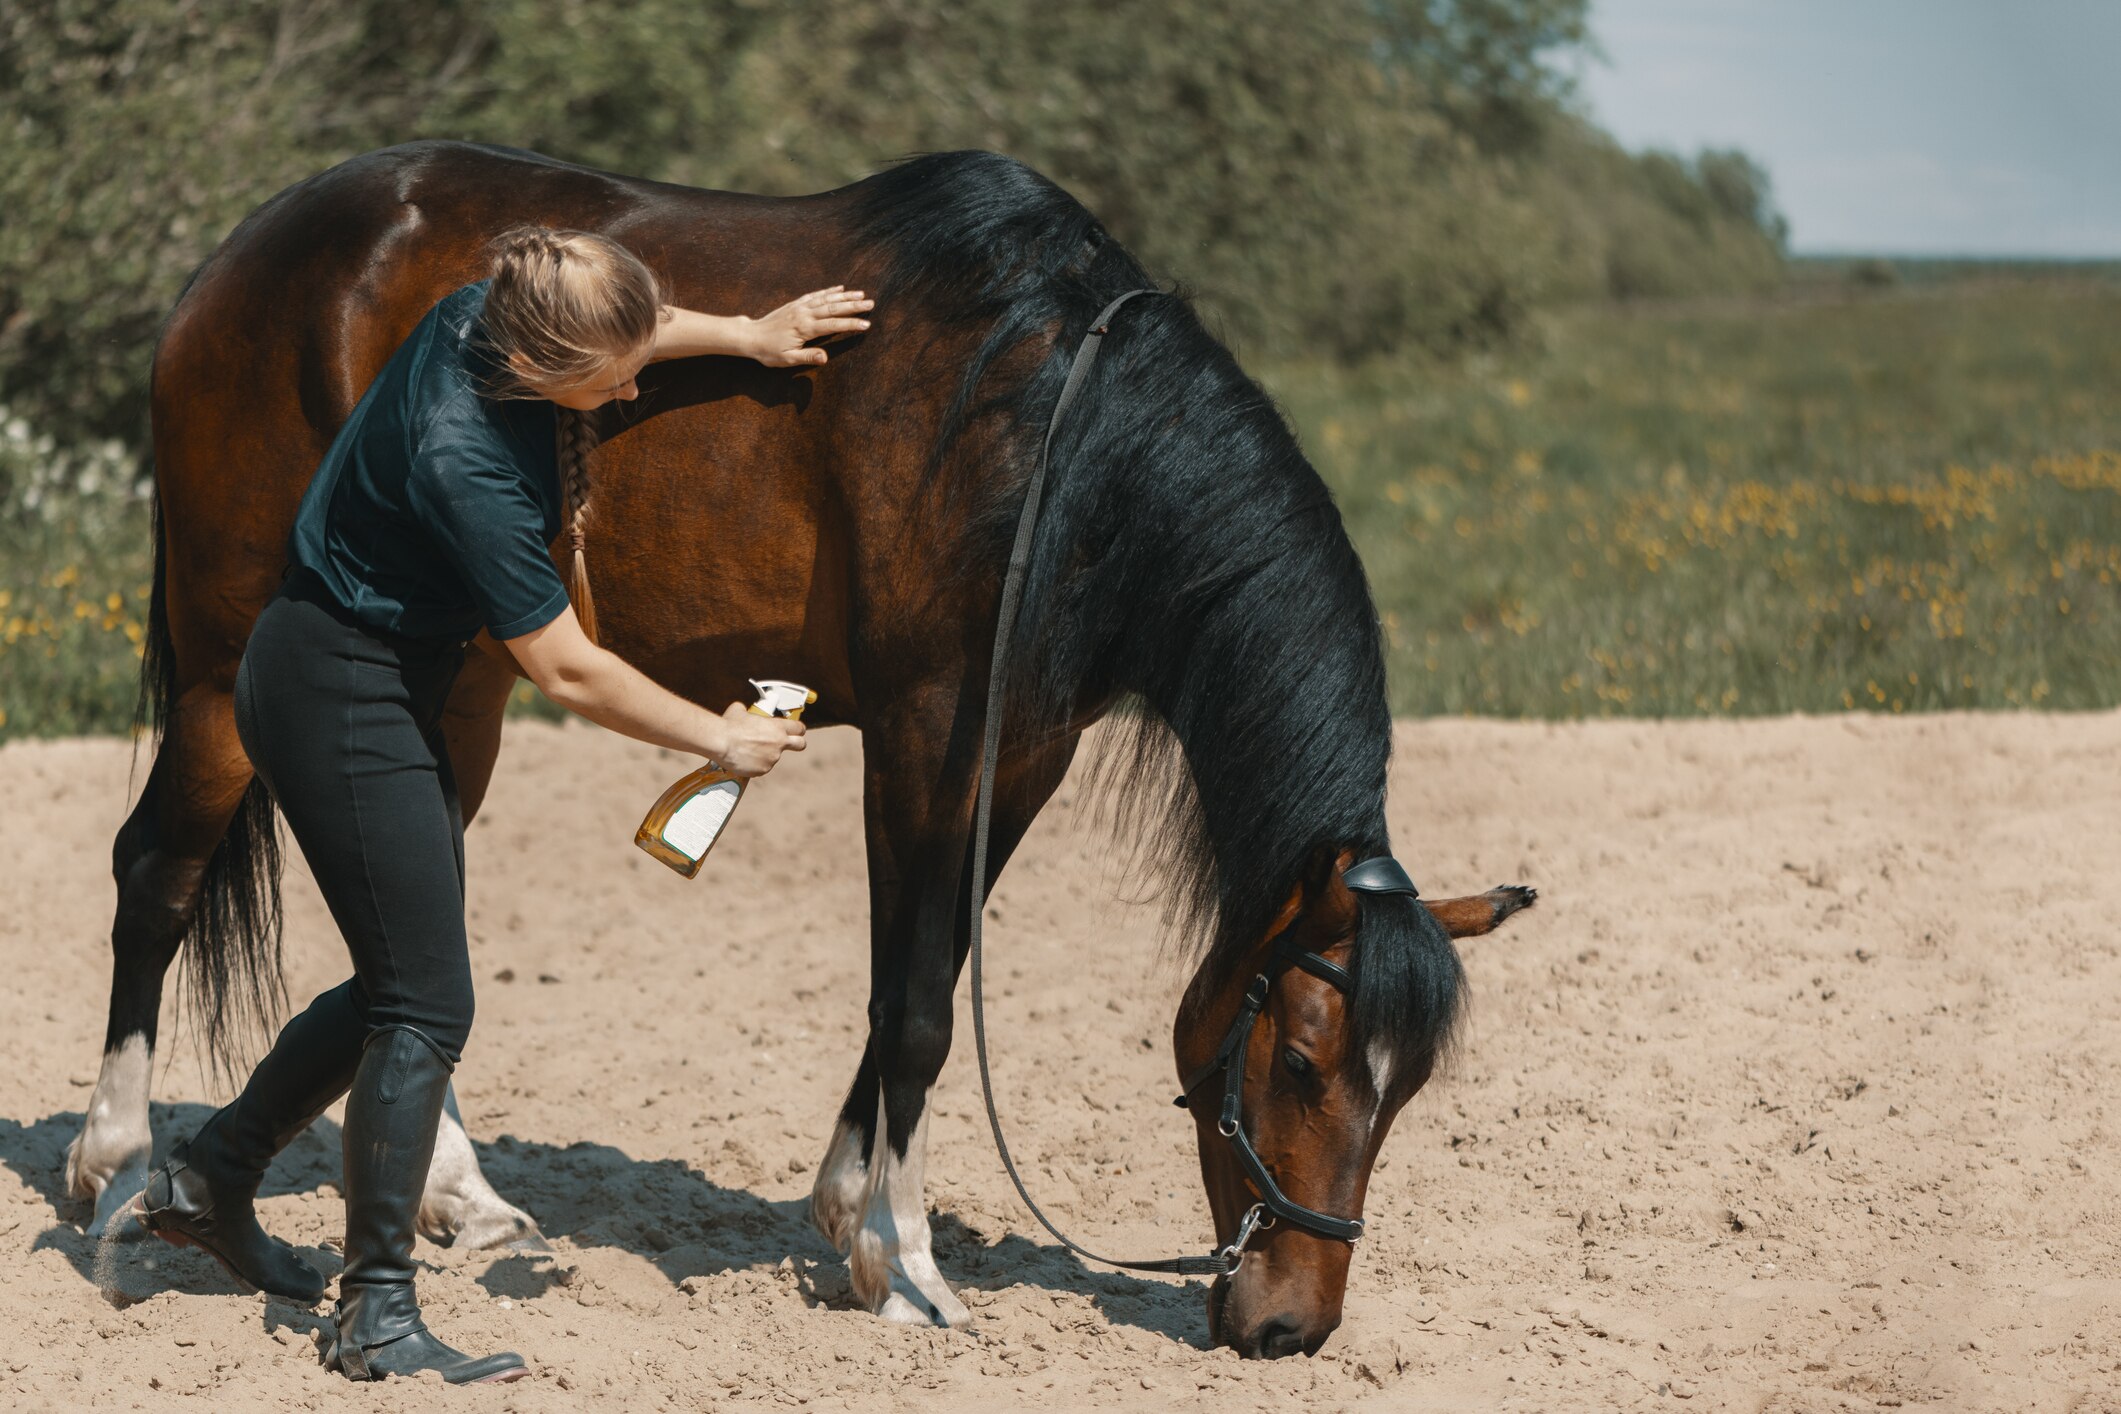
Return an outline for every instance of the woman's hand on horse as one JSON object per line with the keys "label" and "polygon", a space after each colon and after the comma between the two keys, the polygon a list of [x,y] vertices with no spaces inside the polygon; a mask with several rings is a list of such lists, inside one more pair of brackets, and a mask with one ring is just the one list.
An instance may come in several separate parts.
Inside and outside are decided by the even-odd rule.
{"label": "woman's hand on horse", "polygon": [[764,774],[774,766],[785,751],[806,750],[803,724],[796,720],[776,718],[752,713],[744,703],[731,704],[719,720],[727,739],[721,748],[709,753],[718,765],[735,775],[748,778]]}
{"label": "woman's hand on horse", "polygon": [[860,316],[875,307],[862,291],[835,286],[811,292],[752,322],[755,360],[771,368],[824,364],[827,360],[826,349],[804,347],[810,340],[868,330],[870,321]]}
{"label": "woman's hand on horse", "polygon": [[869,328],[869,321],[861,316],[875,305],[862,291],[836,286],[806,294],[761,318],[713,315],[674,306],[663,307],[649,355],[650,362],[712,354],[748,357],[770,367],[805,366],[826,363],[825,350],[804,347],[809,340],[858,333]]}

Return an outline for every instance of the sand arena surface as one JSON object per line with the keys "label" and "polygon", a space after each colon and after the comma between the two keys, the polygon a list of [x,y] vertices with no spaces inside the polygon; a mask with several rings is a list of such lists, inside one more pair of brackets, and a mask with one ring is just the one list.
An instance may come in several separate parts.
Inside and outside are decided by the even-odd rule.
{"label": "sand arena surface", "polygon": [[[1530,881],[1541,906],[1463,948],[1475,1001],[1456,1065],[1410,1105],[1383,1150],[1342,1329],[1319,1358],[1250,1365],[1206,1348],[1201,1286],[1088,1271],[1035,1232],[988,1146],[961,994],[959,1046],[936,1097],[928,1170],[939,1260],[976,1317],[970,1332],[901,1330],[848,1307],[845,1269],[805,1222],[805,1197],[859,1049],[868,971],[856,736],[831,731],[752,792],[701,879],[687,884],[629,845],[639,814],[689,763],[584,726],[512,725],[494,793],[468,844],[480,1016],[458,1088],[494,1183],[541,1220],[554,1255],[423,1249],[422,1296],[437,1332],[468,1349],[521,1348],[537,1378],[491,1389],[355,1388],[316,1365],[309,1312],[237,1291],[207,1258],[149,1241],[118,1248],[106,1301],[61,1170],[96,1073],[108,978],[109,841],[125,810],[128,746],[111,740],[19,743],[0,751],[1,991],[10,1021],[0,1120],[0,1405],[18,1409],[690,1409],[778,1403],[854,1409],[1215,1408],[2105,1409],[2121,1406],[2121,1182],[2113,1162],[2121,1036],[2121,715],[1559,726],[1446,722],[1402,725],[1391,810],[1401,854],[1434,895]],[[1112,902],[1112,872],[1071,780],[999,884],[991,964],[1004,1112],[1042,1200],[1096,1247],[1151,1256],[1207,1243],[1190,1123],[1169,1107],[1175,968],[1152,964],[1153,913]],[[336,1271],[338,1128],[327,1119],[282,1157],[261,1204],[266,1224]],[[290,987],[302,998],[340,978],[345,957],[297,854],[288,875]],[[167,1020],[154,1115],[158,1151],[195,1128],[210,1097],[183,1031]]]}

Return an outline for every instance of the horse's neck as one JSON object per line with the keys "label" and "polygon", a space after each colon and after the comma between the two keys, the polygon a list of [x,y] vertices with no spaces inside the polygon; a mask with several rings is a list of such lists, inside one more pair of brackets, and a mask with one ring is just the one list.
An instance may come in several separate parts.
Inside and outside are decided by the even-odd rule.
{"label": "horse's neck", "polygon": [[1224,908],[1236,907],[1242,925],[1257,923],[1314,848],[1384,846],[1383,793],[1391,730],[1379,633],[1366,585],[1336,515],[1312,513],[1283,517],[1265,532],[1232,544],[1212,515],[1188,515],[1184,507],[1158,506],[1153,495],[1141,509],[1165,528],[1169,598],[1135,593],[1109,647],[1123,688],[1140,695],[1176,737],[1199,814],[1190,830],[1193,853],[1211,852]]}

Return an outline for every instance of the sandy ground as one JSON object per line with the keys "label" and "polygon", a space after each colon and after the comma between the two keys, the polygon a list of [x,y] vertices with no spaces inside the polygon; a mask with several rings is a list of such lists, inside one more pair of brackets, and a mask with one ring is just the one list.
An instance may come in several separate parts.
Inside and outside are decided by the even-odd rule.
{"label": "sandy ground", "polygon": [[[858,1050],[867,963],[855,736],[831,732],[752,793],[705,875],[687,884],[629,846],[638,814],[684,763],[587,727],[513,726],[494,796],[469,841],[481,1018],[459,1080],[467,1120],[496,1186],[540,1218],[555,1255],[423,1249],[429,1319],[463,1346],[526,1351],[537,1378],[508,1387],[356,1389],[316,1366],[310,1312],[237,1292],[205,1258],[147,1242],[118,1248],[107,1301],[60,1170],[95,1076],[107,984],[108,842],[125,806],[128,748],[118,741],[19,743],[0,751],[0,991],[9,1021],[0,1115],[0,1403],[12,1408],[412,1409],[713,1408],[758,1403],[882,1409],[1772,1408],[2121,1409],[2121,1184],[2112,1161],[2121,1023],[2121,717],[2024,716],[1545,726],[1444,722],[1402,726],[1391,814],[1403,856],[1434,894],[1531,881],[1542,905],[1464,951],[1476,999],[1456,1066],[1411,1105],[1385,1147],[1342,1330],[1320,1357],[1253,1366],[1206,1347],[1201,1286],[1089,1271],[1034,1232],[1006,1184],[981,1121],[968,1027],[938,1095],[928,1176],[941,1260],[977,1319],[968,1333],[896,1329],[848,1307],[845,1271],[804,1222],[804,1198]],[[993,960],[1004,1103],[1043,1198],[1109,1251],[1192,1250],[1208,1236],[1188,1123],[1169,1108],[1168,1015],[1180,978],[1152,958],[1152,911],[1113,902],[1112,869],[1071,782],[999,886]],[[294,1146],[268,1181],[265,1221],[335,1270],[337,1128],[328,1120]],[[290,981],[302,996],[339,978],[344,957],[298,858],[289,871]],[[180,1034],[157,1078],[157,1144],[189,1134],[212,1095]]]}

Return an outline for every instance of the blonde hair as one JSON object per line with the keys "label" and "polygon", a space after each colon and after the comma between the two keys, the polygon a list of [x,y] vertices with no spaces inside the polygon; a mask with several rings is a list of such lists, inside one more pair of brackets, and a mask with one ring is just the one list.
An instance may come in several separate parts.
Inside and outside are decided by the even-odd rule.
{"label": "blonde hair", "polygon": [[[489,392],[498,397],[535,398],[525,376],[550,385],[576,385],[651,342],[668,296],[664,282],[624,245],[596,233],[525,225],[508,230],[492,241],[490,283],[483,314],[483,339],[494,358],[500,381]],[[590,456],[599,437],[593,413],[557,408],[558,469],[563,486],[573,558],[571,593],[582,628],[594,642],[598,635],[585,558]]]}

